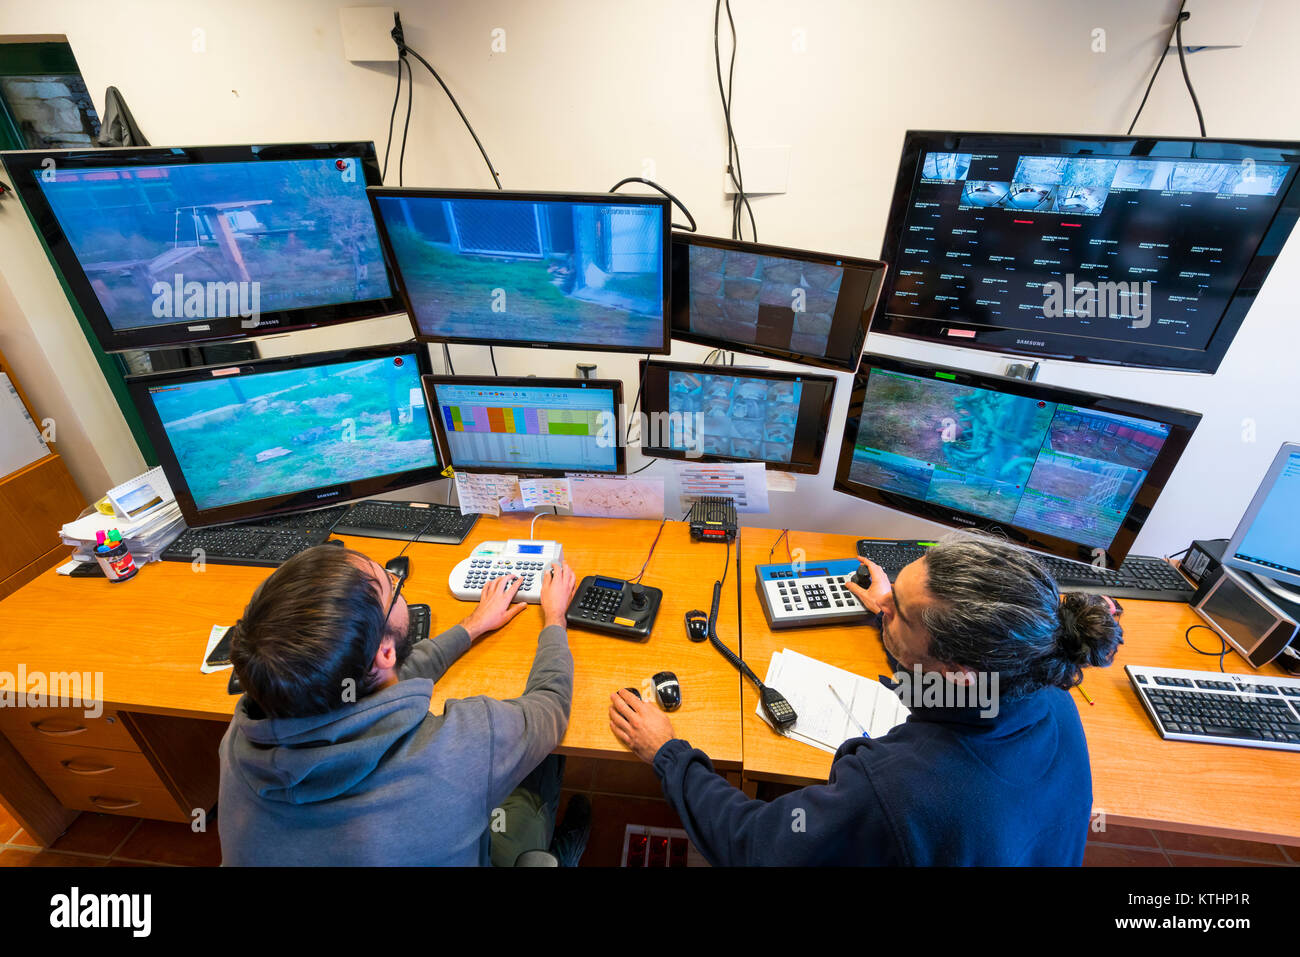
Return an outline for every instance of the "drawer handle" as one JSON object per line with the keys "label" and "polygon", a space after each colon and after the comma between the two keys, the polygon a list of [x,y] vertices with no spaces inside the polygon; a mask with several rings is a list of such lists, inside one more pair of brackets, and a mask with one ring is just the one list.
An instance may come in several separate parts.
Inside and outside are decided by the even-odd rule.
{"label": "drawer handle", "polygon": [[42,721],[33,723],[32,727],[37,731],[48,736],[71,736],[88,730],[87,726],[81,725],[71,728],[64,728],[60,729],[56,727],[47,728],[43,726],[49,723],[51,719],[46,719]]}
{"label": "drawer handle", "polygon": [[90,803],[98,808],[108,811],[116,811],[123,810],[138,806],[142,802],[132,799],[119,799],[95,797],[90,797]]}
{"label": "drawer handle", "polygon": [[83,775],[96,775],[106,773],[115,770],[115,766],[111,765],[81,764],[77,764],[75,759],[60,761],[62,767],[73,773]]}

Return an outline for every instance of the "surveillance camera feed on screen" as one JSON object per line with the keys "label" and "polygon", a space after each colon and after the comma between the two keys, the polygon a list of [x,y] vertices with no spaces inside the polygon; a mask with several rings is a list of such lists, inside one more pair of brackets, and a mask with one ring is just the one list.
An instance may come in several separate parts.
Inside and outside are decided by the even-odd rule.
{"label": "surveillance camera feed on screen", "polygon": [[414,354],[217,378],[151,387],[150,395],[198,511],[438,465],[416,359]]}
{"label": "surveillance camera feed on screen", "polygon": [[509,385],[504,380],[499,384],[481,385],[438,383],[434,386],[437,410],[445,437],[451,464],[460,468],[476,468],[614,473],[618,471],[615,396],[611,389]]}
{"label": "surveillance camera feed on screen", "polygon": [[664,340],[664,214],[661,205],[566,201],[534,201],[398,196],[377,196],[376,203],[421,336],[433,339],[586,345],[662,351]]}
{"label": "surveillance camera feed on screen", "polygon": [[[674,287],[683,280],[686,293],[674,292],[677,300],[687,299],[686,316],[690,332],[713,341],[731,343],[743,349],[746,344],[809,358],[823,358],[838,364],[856,363],[864,335],[863,315],[868,299],[879,280],[878,273],[853,263],[819,262],[759,252],[754,249],[729,249],[689,240],[675,244],[678,250],[684,247],[687,257],[685,274],[678,268],[674,275]],[[675,310],[675,327],[681,323],[680,308]]]}
{"label": "surveillance camera feed on screen", "polygon": [[[1205,350],[1281,204],[1297,165],[1292,163],[1118,155],[1038,155],[1033,152],[990,150],[965,152],[924,152],[912,186],[896,254],[892,291],[885,305],[888,314],[942,322],[961,322],[1041,334],[1053,333],[1154,347]],[[1027,337],[1020,345],[1046,345]]]}
{"label": "surveillance camera feed on screen", "polygon": [[1092,548],[1107,548],[1118,531],[1171,431],[1168,424],[873,368],[869,375],[849,476],[852,482],[1057,537]]}
{"label": "surveillance camera feed on screen", "polygon": [[87,168],[51,168],[36,177],[112,328],[119,331],[179,322],[188,318],[257,317],[265,313],[387,298],[392,294],[367,198],[364,174],[356,157]]}
{"label": "surveillance camera feed on screen", "polygon": [[660,439],[668,438],[668,448],[684,451],[694,448],[706,455],[716,455],[750,461],[789,463],[793,454],[803,383],[798,380],[776,380],[735,375],[709,374],[673,370],[668,372],[669,421],[699,422],[699,436],[689,436],[684,428],[668,428]]}

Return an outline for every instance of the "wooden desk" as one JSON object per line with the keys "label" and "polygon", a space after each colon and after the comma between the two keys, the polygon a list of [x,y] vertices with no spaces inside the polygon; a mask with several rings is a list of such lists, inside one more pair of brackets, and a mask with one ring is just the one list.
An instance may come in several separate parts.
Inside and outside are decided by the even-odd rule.
{"label": "wooden desk", "polygon": [[[143,753],[161,777],[150,786],[171,790],[176,808],[209,807],[215,798],[216,746],[238,699],[227,694],[228,670],[204,676],[198,669],[211,625],[233,623],[269,569],[209,564],[201,571],[182,563],[154,563],[127,583],[58,576],[52,569],[0,602],[0,671],[16,674],[21,663],[28,673],[101,672],[105,713],[131,728],[131,736],[108,744]],[[686,524],[668,522],[644,578],[665,593],[653,634],[645,644],[574,630],[569,635],[575,662],[575,689],[570,723],[559,752],[635,760],[608,729],[608,693],[622,686],[638,686],[658,670],[675,670],[682,684],[684,704],[672,717],[678,730],[712,755],[719,768],[740,771],[739,675],[709,646],[688,642],[682,618],[687,609],[708,605],[709,586],[719,572],[718,550],[691,545]],[[446,699],[483,694],[505,699],[523,693],[541,625],[541,610],[534,605],[502,630],[479,641],[436,685],[431,708],[439,711]],[[634,577],[640,569],[660,523],[542,516],[537,522],[536,535],[561,541],[574,573]],[[531,515],[481,519],[462,546],[411,545],[411,574],[403,593],[409,601],[431,605],[434,635],[461,620],[474,606],[451,597],[447,582],[451,568],[480,541],[528,537]],[[0,734],[0,799],[34,836],[49,844],[76,815],[43,784],[43,780]],[[399,552],[403,542],[344,536],[346,543],[382,563]],[[174,780],[167,755],[188,751],[200,754],[193,767],[177,767]],[[25,717],[8,708],[10,723]]]}
{"label": "wooden desk", "polygon": [[[1161,740],[1132,690],[1123,666],[1127,663],[1198,670],[1217,670],[1217,659],[1196,654],[1183,641],[1186,628],[1201,621],[1187,604],[1125,600],[1125,642],[1109,669],[1086,669],[1083,686],[1096,703],[1090,707],[1076,691],[1071,693],[1080,711],[1090,750],[1095,812],[1104,812],[1107,823],[1129,825],[1300,846],[1300,754],[1280,751]],[[754,587],[754,565],[768,562],[769,550],[780,533],[775,529],[743,528],[741,616],[744,657],[759,676],[764,677],[772,652],[788,648],[871,678],[889,671],[876,629],[864,626],[769,630]],[[776,735],[755,713],[757,694],[748,682],[743,691],[744,777],[800,784],[826,781],[832,755]],[[856,536],[794,532],[790,533],[791,549],[802,549],[808,561],[856,555]],[[1251,673],[1252,669],[1233,652],[1223,660],[1226,671]],[[1198,630],[1191,637],[1203,648],[1217,647],[1214,634]],[[1267,666],[1260,675],[1283,676],[1275,666]],[[771,561],[785,561],[784,542]]]}

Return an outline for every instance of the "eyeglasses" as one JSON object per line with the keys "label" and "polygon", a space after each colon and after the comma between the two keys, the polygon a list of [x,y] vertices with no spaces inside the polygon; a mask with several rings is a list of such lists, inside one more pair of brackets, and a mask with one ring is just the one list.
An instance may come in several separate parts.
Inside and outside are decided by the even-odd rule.
{"label": "eyeglasses", "polygon": [[384,622],[385,628],[400,595],[402,587],[406,578],[385,568],[385,572],[388,576],[392,585],[393,595],[385,616]]}

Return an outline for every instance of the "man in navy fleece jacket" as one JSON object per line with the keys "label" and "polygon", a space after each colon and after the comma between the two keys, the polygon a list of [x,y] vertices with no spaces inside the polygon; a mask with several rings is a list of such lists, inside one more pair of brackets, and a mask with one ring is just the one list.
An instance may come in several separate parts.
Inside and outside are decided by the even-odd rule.
{"label": "man in navy fleece jacket", "polygon": [[967,537],[943,542],[901,572],[892,588],[881,568],[869,562],[871,588],[849,587],[879,618],[881,639],[896,671],[940,674],[950,690],[995,676],[1000,694],[993,708],[924,705],[916,694],[904,701],[912,710],[907,721],[880,739],[854,738],[838,748],[827,784],[803,788],[770,802],[751,800],[716,774],[707,755],[674,736],[667,715],[622,690],[611,696],[610,722],[616,737],[654,768],[696,848],[714,865],[1079,865],[1082,860],[1092,802],[1090,767],[1083,729],[1067,690],[1080,682],[1084,665],[1108,665],[1122,640],[1114,603],[1101,596],[1059,595],[1055,582],[1032,555],[1003,541]]}

